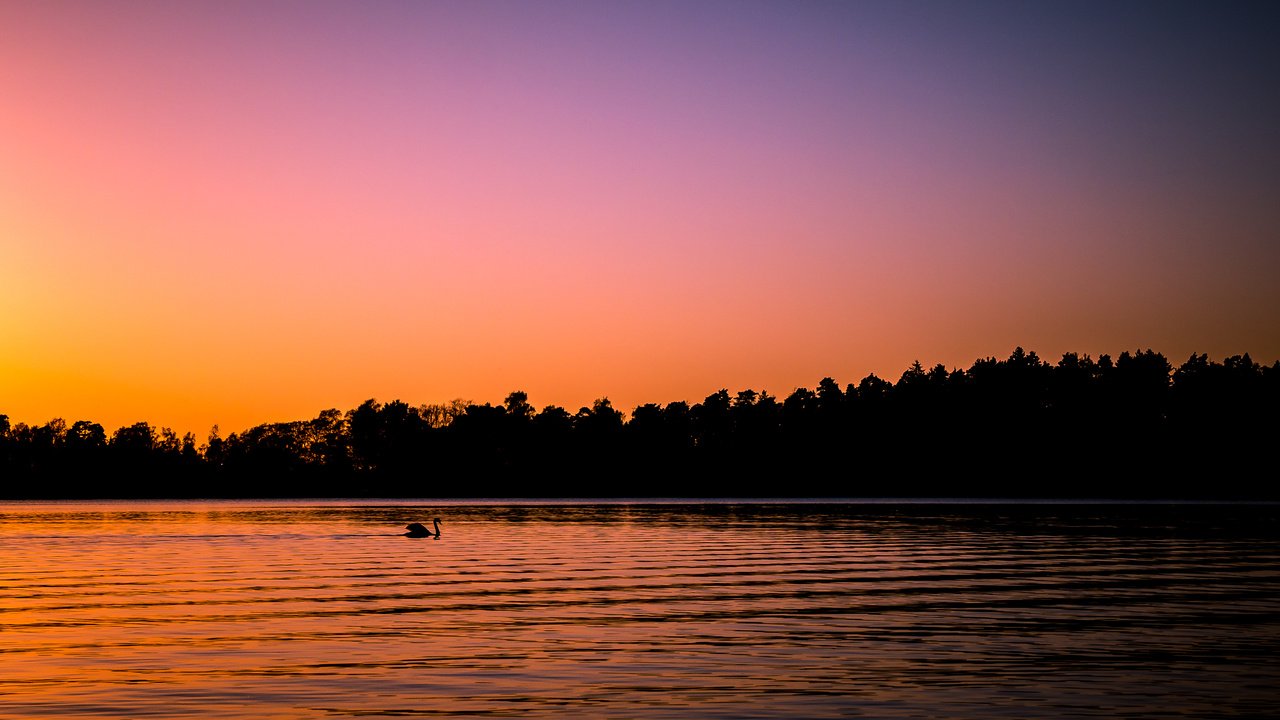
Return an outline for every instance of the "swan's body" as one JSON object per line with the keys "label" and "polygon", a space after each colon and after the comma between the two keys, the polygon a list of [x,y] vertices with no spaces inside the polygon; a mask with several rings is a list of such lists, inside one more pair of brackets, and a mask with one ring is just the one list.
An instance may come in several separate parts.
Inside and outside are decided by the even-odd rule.
{"label": "swan's body", "polygon": [[439,518],[433,518],[434,529],[434,533],[419,523],[412,523],[406,526],[407,531],[403,536],[414,538],[433,537],[437,539],[440,537],[440,533]]}

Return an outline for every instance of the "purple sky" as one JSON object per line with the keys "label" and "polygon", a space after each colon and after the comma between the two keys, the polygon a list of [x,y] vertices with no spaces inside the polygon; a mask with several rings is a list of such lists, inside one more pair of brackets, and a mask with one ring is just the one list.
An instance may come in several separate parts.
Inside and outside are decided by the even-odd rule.
{"label": "purple sky", "polygon": [[1097,354],[1152,347],[1179,364],[1192,352],[1280,359],[1280,92],[1280,14],[1272,3],[312,2],[11,2],[0,5],[0,337],[0,410],[20,422],[89,418],[111,426],[142,420],[201,432],[215,422],[230,430],[377,399],[499,401],[512,389],[572,409],[607,395],[622,409],[748,387],[783,395],[828,375],[848,383],[872,372],[893,379],[913,360],[958,366],[1023,345],[1050,360],[1067,351]]}

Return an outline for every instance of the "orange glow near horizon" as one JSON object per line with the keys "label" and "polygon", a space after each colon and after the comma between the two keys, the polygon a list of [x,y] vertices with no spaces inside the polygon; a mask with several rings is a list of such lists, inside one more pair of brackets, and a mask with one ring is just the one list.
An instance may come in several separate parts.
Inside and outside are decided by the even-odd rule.
{"label": "orange glow near horizon", "polygon": [[[944,42],[893,9],[761,6],[759,18],[713,3],[697,8],[376,4],[357,12],[339,3],[241,5],[68,2],[0,7],[0,26],[12,29],[0,57],[0,411],[16,422],[91,419],[111,429],[142,420],[203,436],[214,423],[225,433],[376,399],[435,404],[457,398],[496,403],[512,390],[573,410],[607,395],[620,410],[749,387],[782,396],[829,375],[846,384],[872,373],[894,380],[913,360],[959,368],[1020,345],[1051,361],[1068,350],[1096,355],[1152,347],[1178,365],[1192,352],[1280,359],[1279,216],[1270,191],[1280,163],[1265,117],[1279,116],[1265,84],[1206,101],[1216,84],[1162,46],[1111,46],[1093,35],[1076,38],[1103,57],[1161,58],[1178,82],[1133,99],[1147,78],[1121,70],[1107,82],[1079,81],[1073,45],[1019,63],[1021,47]],[[1026,33],[1048,32],[1052,19],[1021,17]]]}

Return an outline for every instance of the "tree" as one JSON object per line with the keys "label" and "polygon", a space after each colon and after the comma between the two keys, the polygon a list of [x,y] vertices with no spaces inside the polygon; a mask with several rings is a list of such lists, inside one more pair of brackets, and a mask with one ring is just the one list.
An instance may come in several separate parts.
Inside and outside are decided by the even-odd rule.
{"label": "tree", "polygon": [[78,451],[102,449],[106,446],[106,436],[104,428],[100,424],[84,420],[79,420],[72,424],[68,430],[65,437],[68,447]]}
{"label": "tree", "polygon": [[146,421],[119,428],[113,433],[110,444],[113,449],[120,453],[127,453],[139,456],[150,454],[154,449],[157,441],[157,434]]}
{"label": "tree", "polygon": [[536,412],[535,408],[528,402],[528,397],[526,393],[522,391],[516,391],[509,394],[504,401],[504,405],[507,415],[513,419],[522,422],[526,422],[532,419]]}

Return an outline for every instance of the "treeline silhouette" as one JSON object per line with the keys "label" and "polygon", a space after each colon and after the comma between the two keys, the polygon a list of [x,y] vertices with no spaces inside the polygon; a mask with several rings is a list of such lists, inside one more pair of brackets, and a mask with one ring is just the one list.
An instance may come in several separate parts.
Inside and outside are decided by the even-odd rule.
{"label": "treeline silhouette", "polygon": [[1262,367],[1246,354],[1217,362],[1195,354],[1175,370],[1163,355],[1149,350],[1097,358],[1068,353],[1052,364],[1019,347],[1007,359],[979,359],[967,370],[911,365],[895,383],[872,375],[843,387],[830,377],[782,398],[751,390],[718,390],[697,403],[643,404],[626,417],[604,397],[574,412],[552,405],[536,410],[524,392],[512,392],[500,406],[463,402],[421,406],[369,400],[351,411],[325,410],[311,420],[266,424],[221,438],[216,427],[204,442],[141,422],[107,433],[98,422],[54,420],[39,426],[12,423],[0,414],[0,495],[10,498],[229,497],[847,496],[852,497],[1280,497],[1274,464],[1280,431],[1280,362]]}

